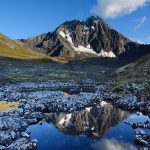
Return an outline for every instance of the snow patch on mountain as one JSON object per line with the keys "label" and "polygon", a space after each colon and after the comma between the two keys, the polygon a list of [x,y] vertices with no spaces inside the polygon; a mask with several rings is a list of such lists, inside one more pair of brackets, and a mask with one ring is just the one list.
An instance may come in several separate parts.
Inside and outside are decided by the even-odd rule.
{"label": "snow patch on mountain", "polygon": [[84,30],[87,31],[89,31],[89,27],[85,26],[84,25]]}
{"label": "snow patch on mountain", "polygon": [[72,39],[69,32],[66,34],[62,31],[60,31],[59,34],[64,38],[72,45],[73,45]]}
{"label": "snow patch on mountain", "polygon": [[95,30],[95,27],[93,26],[90,27],[92,28],[90,29]]}
{"label": "snow patch on mountain", "polygon": [[[99,54],[97,53],[92,49],[90,44],[89,43],[86,47],[81,45],[80,45],[77,47],[74,46],[73,41],[70,35],[71,33],[68,32],[67,35],[64,31],[60,31],[59,34],[60,35],[68,41],[71,45],[74,50],[79,53],[87,53],[95,55],[101,57],[105,57],[114,58],[117,56],[111,51],[107,52],[102,49],[100,53]],[[85,30],[89,30],[89,28],[85,26],[84,27]],[[94,26],[91,27],[94,31],[95,27]]]}
{"label": "snow patch on mountain", "polygon": [[77,46],[79,47],[73,47],[75,51],[79,52],[83,53],[81,52],[85,53],[89,53],[94,54],[98,56],[98,55],[93,49],[89,48],[89,44],[87,47],[85,47],[81,45]]}
{"label": "snow patch on mountain", "polygon": [[102,49],[100,53],[99,52],[99,56],[103,57],[107,57],[114,58],[117,56],[111,51],[107,52]]}
{"label": "snow patch on mountain", "polygon": [[66,35],[63,31],[60,31],[59,33],[64,39]]}
{"label": "snow patch on mountain", "polygon": [[89,43],[86,47],[90,49],[91,49],[91,47]]}

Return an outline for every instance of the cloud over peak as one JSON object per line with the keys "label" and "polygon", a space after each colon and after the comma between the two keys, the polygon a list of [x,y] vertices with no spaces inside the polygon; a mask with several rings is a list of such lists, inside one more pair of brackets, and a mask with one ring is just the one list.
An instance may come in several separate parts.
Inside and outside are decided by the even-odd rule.
{"label": "cloud over peak", "polygon": [[150,36],[147,36],[146,39],[149,43],[150,41]]}
{"label": "cloud over peak", "polygon": [[92,13],[93,13],[102,17],[107,18],[112,18],[112,19],[117,17],[120,16],[124,15],[129,14],[135,11],[139,8],[145,6],[146,3],[150,1],[148,0],[97,0],[97,4],[92,8]]}
{"label": "cloud over peak", "polygon": [[134,28],[134,31],[136,31],[142,27],[145,23],[147,19],[147,18],[148,17],[144,16],[141,18],[136,20],[136,24]]}

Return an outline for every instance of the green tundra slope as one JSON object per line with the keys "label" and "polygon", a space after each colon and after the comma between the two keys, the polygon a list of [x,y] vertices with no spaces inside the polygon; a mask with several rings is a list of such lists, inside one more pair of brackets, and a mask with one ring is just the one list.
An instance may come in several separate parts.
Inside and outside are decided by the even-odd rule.
{"label": "green tundra slope", "polygon": [[25,59],[43,59],[47,57],[42,54],[35,52],[31,50],[30,50],[24,46],[20,44],[15,41],[12,40],[6,36],[0,33],[0,57],[12,58]]}
{"label": "green tundra slope", "polygon": [[150,54],[146,56],[135,63],[130,64],[124,67],[119,69],[116,71],[115,75],[117,75],[117,79],[119,80],[132,81],[137,82],[150,81]]}
{"label": "green tundra slope", "polygon": [[117,70],[113,75],[113,83],[111,89],[120,89],[124,91],[127,91],[132,90],[130,91],[137,89],[142,89],[140,90],[144,92],[140,92],[140,94],[145,93],[142,95],[149,97],[150,95],[150,54],[149,54],[135,63],[129,64],[128,65]]}

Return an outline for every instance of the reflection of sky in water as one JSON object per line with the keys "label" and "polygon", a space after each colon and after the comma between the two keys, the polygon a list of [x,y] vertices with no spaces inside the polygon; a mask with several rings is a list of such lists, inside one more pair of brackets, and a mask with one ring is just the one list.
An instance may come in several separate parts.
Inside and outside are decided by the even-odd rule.
{"label": "reflection of sky in water", "polygon": [[[78,136],[74,136],[66,135],[59,131],[53,124],[49,124],[45,122],[41,125],[31,126],[28,130],[32,132],[31,135],[34,140],[35,137],[39,141],[38,145],[38,149],[41,150],[47,150],[51,149],[56,150],[136,150],[132,143],[130,143],[126,142],[125,138],[127,138],[126,136],[126,132],[122,131],[121,130],[122,134],[123,137],[125,133],[125,137],[119,138],[114,138],[116,135],[119,136],[119,132],[118,128],[119,127],[111,132],[110,130],[107,138],[107,134],[104,138],[97,140],[93,140],[83,135]],[[127,133],[128,137],[133,138],[132,142],[133,140],[134,142],[134,132],[132,133],[129,132]],[[127,125],[126,129],[131,126],[129,126]],[[115,130],[118,130],[118,134],[117,131],[115,134]],[[110,137],[111,134],[111,139]]]}
{"label": "reflection of sky in water", "polygon": [[[41,150],[51,150],[49,149],[56,150],[136,150],[134,140],[135,142],[135,130],[129,125],[124,123],[124,121],[120,123],[116,122],[119,120],[114,120],[117,124],[119,124],[114,127],[108,129],[103,136],[99,138],[94,140],[90,136],[86,136],[85,133],[78,135],[73,136],[70,132],[70,135],[66,134],[66,132],[62,132],[62,130],[56,127],[54,124],[45,122],[44,121],[42,125],[34,125],[29,127],[29,131],[31,131],[31,136],[34,140],[35,137],[39,142],[38,145],[38,149]],[[130,122],[137,121],[144,121],[149,118],[142,115],[138,116],[134,114],[124,120]],[[121,116],[126,114],[122,112]],[[116,109],[112,109],[115,111],[116,113]],[[105,120],[105,117],[104,122],[109,120]],[[113,117],[112,115],[109,117]]]}
{"label": "reflection of sky in water", "polygon": [[[109,139],[116,137],[114,138],[118,140],[124,140],[122,141],[128,142],[134,144],[135,140],[135,130],[133,130],[133,128],[129,125],[123,122],[126,122],[124,121],[129,122],[144,122],[149,119],[147,116],[142,115],[142,114],[138,116],[135,114],[132,115],[116,126],[107,132],[104,136],[105,139],[105,137]],[[148,129],[143,129],[146,130]]]}
{"label": "reflection of sky in water", "polygon": [[33,138],[37,138],[37,139],[39,142],[39,149],[42,150],[47,150],[51,149],[56,150],[60,150],[58,149],[65,150],[69,149],[74,150],[79,149],[81,147],[85,148],[85,150],[91,145],[92,141],[84,136],[72,136],[66,135],[59,131],[53,124],[44,123],[41,125],[31,126],[29,129],[30,132],[31,130],[31,134]]}

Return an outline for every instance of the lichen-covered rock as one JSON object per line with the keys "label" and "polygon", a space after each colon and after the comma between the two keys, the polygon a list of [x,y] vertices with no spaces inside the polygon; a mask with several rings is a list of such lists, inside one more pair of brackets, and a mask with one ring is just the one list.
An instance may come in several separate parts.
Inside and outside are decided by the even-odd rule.
{"label": "lichen-covered rock", "polygon": [[21,138],[15,141],[10,145],[8,147],[9,150],[36,150],[37,148],[37,141],[34,140],[30,142],[30,140],[25,138]]}

